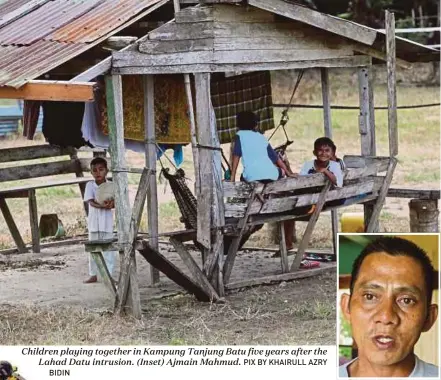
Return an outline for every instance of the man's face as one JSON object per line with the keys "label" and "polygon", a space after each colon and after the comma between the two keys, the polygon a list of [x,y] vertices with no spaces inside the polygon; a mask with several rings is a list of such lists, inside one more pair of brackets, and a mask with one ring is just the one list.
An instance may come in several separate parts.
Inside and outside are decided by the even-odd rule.
{"label": "man's face", "polygon": [[354,286],[351,298],[342,303],[344,315],[351,323],[353,337],[358,347],[360,360],[366,360],[373,365],[391,365],[401,362],[411,355],[422,331],[429,330],[436,318],[432,314],[427,318],[428,312],[426,291],[422,266],[415,259],[405,256],[392,256],[382,252],[371,254],[365,258],[360,268],[359,274]]}
{"label": "man's face", "polygon": [[330,160],[333,156],[334,153],[332,148],[331,147],[326,145],[321,145],[323,146],[319,146],[315,151],[314,149],[313,154],[318,158],[316,159],[322,162],[326,162]]}

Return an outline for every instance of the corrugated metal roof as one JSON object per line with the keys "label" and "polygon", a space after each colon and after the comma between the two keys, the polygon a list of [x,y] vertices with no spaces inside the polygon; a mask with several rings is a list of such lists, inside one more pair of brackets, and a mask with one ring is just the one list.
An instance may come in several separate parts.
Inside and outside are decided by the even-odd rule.
{"label": "corrugated metal roof", "polygon": [[0,18],[9,13],[16,10],[29,1],[30,0],[8,0],[0,4]]}
{"label": "corrugated metal roof", "polygon": [[[104,39],[117,32],[118,28],[129,24],[132,19],[147,13],[155,5],[162,5],[167,0],[50,0],[41,6],[23,15],[0,29],[0,86],[20,87],[27,82],[38,77],[74,57],[89,49]],[[7,8],[3,3],[3,9],[11,9],[16,10],[20,7],[13,7],[10,3]],[[20,2],[20,6],[26,3],[22,0],[12,0],[15,6],[15,1]]]}

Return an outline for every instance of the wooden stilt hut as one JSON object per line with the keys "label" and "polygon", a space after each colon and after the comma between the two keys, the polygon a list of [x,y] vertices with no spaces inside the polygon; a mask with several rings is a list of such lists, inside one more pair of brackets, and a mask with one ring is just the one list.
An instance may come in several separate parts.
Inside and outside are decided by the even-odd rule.
{"label": "wooden stilt hut", "polygon": [[[122,311],[129,299],[134,314],[140,316],[134,253],[136,247],[148,261],[203,300],[218,301],[224,294],[224,290],[236,286],[229,283],[237,251],[254,226],[265,223],[300,218],[295,209],[315,204],[296,256],[290,265],[285,249],[281,249],[282,273],[266,281],[306,277],[320,272],[320,270],[299,271],[299,266],[320,213],[324,210],[331,210],[334,237],[338,229],[335,209],[360,202],[365,208],[366,232],[374,232],[378,227],[378,220],[397,162],[398,146],[396,108],[395,65],[410,67],[410,61],[424,59],[424,48],[395,38],[393,13],[386,12],[386,33],[382,34],[370,28],[279,0],[219,1],[215,0],[179,11],[176,4],[175,19],[151,32],[148,36],[124,51],[112,53],[111,74],[107,77],[109,109],[112,114],[112,163],[117,190],[116,199],[119,224],[119,250],[124,252],[124,265],[116,297],[118,310]],[[320,68],[324,109],[324,135],[332,137],[328,72],[334,68],[353,68],[358,72],[360,103],[359,123],[361,155],[345,157],[347,169],[343,188],[333,189],[321,174],[280,180],[269,184],[222,182],[218,133],[211,103],[210,76],[215,73]],[[197,187],[197,228],[180,233],[170,233],[168,237],[192,275],[188,277],[158,252],[158,206],[155,176],[155,137],[153,100],[155,95],[153,76],[164,74],[184,74],[191,117],[196,120],[192,124],[192,143]],[[132,213],[128,204],[127,183],[124,161],[121,78],[125,75],[144,75],[146,150],[146,169],[140,181],[149,187],[140,187]],[[376,156],[373,88],[370,71],[373,62],[386,61],[388,74],[389,136],[389,157]],[[148,203],[149,240],[137,245],[135,240],[140,211],[139,203],[147,195]],[[198,265],[183,243],[189,240],[196,240],[202,252],[203,264]],[[402,57],[396,57],[396,43],[403,50]],[[239,285],[252,285],[266,280],[259,279]],[[336,200],[345,200],[336,206],[331,203]],[[152,282],[158,279],[153,269]],[[189,74],[195,78],[190,86]]]}

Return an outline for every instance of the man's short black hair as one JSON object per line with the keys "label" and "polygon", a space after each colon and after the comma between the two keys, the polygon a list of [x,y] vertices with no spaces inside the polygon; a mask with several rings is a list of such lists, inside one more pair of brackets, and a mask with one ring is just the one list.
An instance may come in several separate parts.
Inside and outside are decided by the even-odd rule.
{"label": "man's short black hair", "polygon": [[336,150],[336,147],[334,143],[330,138],[326,137],[321,137],[317,139],[316,139],[314,143],[314,150],[318,150],[320,147],[325,146],[329,146],[335,154]]}
{"label": "man's short black hair", "polygon": [[90,163],[90,167],[101,164],[102,165],[107,169],[108,169],[107,162],[107,160],[102,157],[96,157],[92,159]]}
{"label": "man's short black hair", "polygon": [[350,294],[352,295],[355,283],[359,274],[360,268],[365,258],[371,254],[383,252],[392,256],[404,256],[414,258],[421,266],[423,271],[425,283],[428,306],[431,304],[432,295],[433,291],[434,269],[426,252],[416,244],[408,240],[397,237],[391,237],[383,236],[369,243],[362,251],[353,264],[351,276],[350,289]]}
{"label": "man's short black hair", "polygon": [[250,111],[241,111],[243,112],[239,112],[236,116],[237,128],[240,130],[255,130],[259,121],[259,120],[258,116],[254,113]]}

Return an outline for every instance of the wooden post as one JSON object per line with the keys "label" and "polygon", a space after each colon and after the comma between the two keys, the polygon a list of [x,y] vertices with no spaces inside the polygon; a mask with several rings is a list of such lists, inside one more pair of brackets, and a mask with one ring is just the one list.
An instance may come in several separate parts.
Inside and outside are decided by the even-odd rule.
{"label": "wooden post", "polygon": [[4,217],[6,223],[16,244],[17,248],[20,253],[26,253],[27,249],[25,244],[16,225],[11,213],[4,197],[0,197],[0,209]]}
{"label": "wooden post", "polygon": [[[149,190],[147,200],[147,214],[148,222],[149,244],[154,250],[159,251],[158,232],[159,232],[158,223],[158,200],[157,193],[156,170],[157,157],[155,129],[154,96],[154,75],[148,75],[143,77],[144,97],[144,115],[145,137],[145,158],[146,166],[150,171]],[[159,282],[159,272],[157,269],[150,265],[150,283],[151,285]]]}
{"label": "wooden post", "polygon": [[438,216],[439,218],[438,201],[436,200],[414,199],[409,201],[410,224],[410,232],[439,232]]}
{"label": "wooden post", "polygon": [[[108,116],[110,147],[110,153],[112,165],[112,173],[115,186],[115,202],[118,231],[118,243],[126,246],[130,245],[129,238],[130,220],[131,212],[129,200],[129,195],[128,180],[125,155],[122,90],[122,83],[121,76],[117,75],[106,76],[106,98],[108,110]],[[124,250],[132,257],[123,259],[132,265],[121,267],[118,291],[118,297],[124,299],[123,294],[120,294],[125,287],[125,283],[128,282],[128,299],[131,304],[131,310],[135,318],[141,319],[141,309],[138,285],[136,275],[136,264],[134,251]],[[115,304],[117,304],[117,297]]]}
{"label": "wooden post", "polygon": [[[328,68],[321,68],[321,78],[322,94],[323,106],[324,124],[324,128],[325,136],[332,139],[332,133],[331,110],[330,98],[329,77]],[[338,214],[336,210],[331,210],[331,214],[332,234],[333,244],[334,258],[336,258],[337,252],[337,244],[338,222]]]}
{"label": "wooden post", "polygon": [[[368,67],[363,67],[358,70],[359,96],[360,113],[359,116],[359,127],[361,146],[361,154],[365,156],[376,156],[375,126],[374,109],[374,97],[372,81]],[[364,211],[364,224],[366,229],[371,219],[375,202],[369,202],[363,205]],[[378,230],[378,225],[373,229]]]}
{"label": "wooden post", "polygon": [[286,273],[289,272],[289,268],[287,251],[286,247],[285,232],[284,224],[282,221],[281,223],[277,223],[279,230],[280,239],[279,246],[281,258],[281,265],[282,273]]}
{"label": "wooden post", "polygon": [[38,216],[37,207],[36,192],[34,188],[28,191],[29,210],[31,230],[32,242],[32,249],[34,253],[40,253],[40,234],[38,224]]}
{"label": "wooden post", "polygon": [[[197,219],[198,223],[197,230],[197,241],[202,244],[205,248],[210,249],[211,245],[211,208],[213,200],[213,182],[212,155],[213,151],[207,148],[201,147],[199,153],[200,164],[198,170],[195,174],[198,178],[200,185],[199,193],[197,197],[198,214]],[[196,101],[196,114],[198,138],[199,144],[203,146],[211,146],[210,129],[210,73],[199,73],[195,75]]]}
{"label": "wooden post", "polygon": [[396,156],[398,153],[398,141],[397,118],[397,111],[396,107],[397,103],[396,90],[396,58],[395,35],[395,21],[394,14],[386,10],[385,18],[386,40],[387,64],[387,83],[388,105],[388,120],[389,142],[389,148],[390,156]]}

